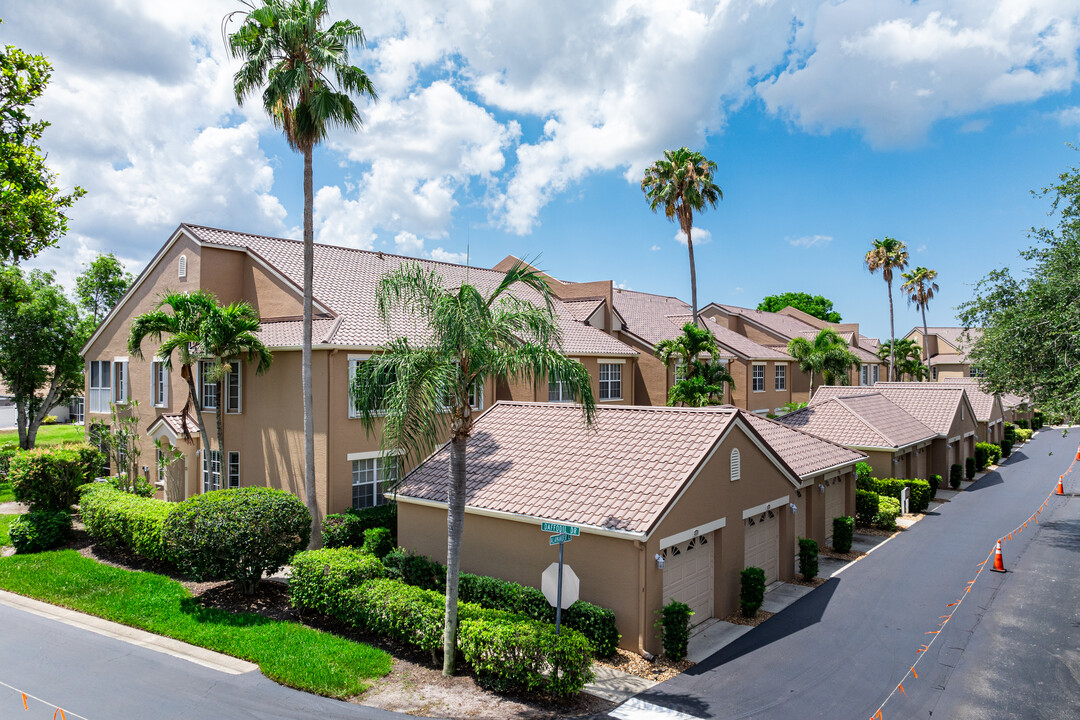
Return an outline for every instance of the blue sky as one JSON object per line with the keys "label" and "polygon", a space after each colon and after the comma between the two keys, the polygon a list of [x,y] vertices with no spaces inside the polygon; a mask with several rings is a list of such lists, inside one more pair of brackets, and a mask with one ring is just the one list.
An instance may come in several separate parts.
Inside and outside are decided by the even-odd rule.
{"label": "blue sky", "polygon": [[[650,212],[638,186],[641,170],[665,149],[687,144],[717,162],[724,201],[695,219],[700,300],[754,306],[765,295],[793,289],[824,294],[869,336],[889,335],[884,282],[864,269],[861,259],[873,238],[889,234],[909,244],[911,263],[938,269],[941,291],[927,315],[929,324],[954,324],[954,307],[971,295],[972,284],[994,267],[1016,266],[1027,228],[1047,223],[1047,202],[1029,195],[1077,162],[1080,102],[1077,89],[1080,7],[1059,1],[1007,2],[734,2],[547,4],[492,9],[480,0],[412,5],[342,1],[333,4],[334,14],[363,24],[371,41],[353,60],[370,71],[382,98],[364,109],[367,128],[356,134],[336,133],[316,155],[316,228],[319,241],[452,260],[490,266],[509,253],[536,258],[552,274],[568,280],[611,279],[625,287],[689,298],[687,258],[673,224]],[[50,55],[57,69],[39,110],[52,124],[45,142],[62,181],[78,183],[90,192],[73,213],[70,237],[33,264],[54,268],[65,283],[98,251],[114,251],[138,271],[181,220],[296,237],[301,221],[300,164],[254,104],[237,109],[228,85],[236,65],[224,56],[218,24],[235,3],[206,0],[179,7],[131,2],[60,0],[40,8],[5,10],[2,41]],[[920,321],[895,291],[898,334]]]}

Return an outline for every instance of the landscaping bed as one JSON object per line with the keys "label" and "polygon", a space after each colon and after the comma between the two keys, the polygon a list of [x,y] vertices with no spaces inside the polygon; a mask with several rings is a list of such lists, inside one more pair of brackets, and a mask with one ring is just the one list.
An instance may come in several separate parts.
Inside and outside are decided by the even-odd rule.
{"label": "landscaping bed", "polygon": [[672,661],[664,656],[658,656],[652,661],[647,660],[638,654],[619,648],[612,657],[595,660],[596,664],[646,679],[659,682],[670,679],[692,667],[695,663],[688,660]]}

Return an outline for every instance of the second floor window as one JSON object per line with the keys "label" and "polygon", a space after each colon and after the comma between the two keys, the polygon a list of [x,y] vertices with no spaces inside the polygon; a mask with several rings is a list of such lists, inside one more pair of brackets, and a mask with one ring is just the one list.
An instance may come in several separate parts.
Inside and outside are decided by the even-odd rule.
{"label": "second floor window", "polygon": [[209,380],[210,370],[214,364],[212,361],[199,361],[198,367],[201,384],[201,402],[203,410],[216,410],[218,403],[218,384]]}
{"label": "second floor window", "polygon": [[786,391],[786,364],[778,363],[775,367],[775,391]]}
{"label": "second floor window", "polygon": [[622,365],[614,363],[599,363],[599,399],[604,400],[622,399],[621,386],[621,373]]}
{"label": "second floor window", "polygon": [[168,373],[162,361],[155,361],[151,363],[152,395],[152,405],[159,407],[167,406]]}
{"label": "second floor window", "polygon": [[113,402],[117,404],[123,404],[127,403],[128,397],[128,362],[125,360],[118,360],[113,363]]}
{"label": "second floor window", "polygon": [[572,397],[569,388],[569,384],[565,381],[549,379],[549,402],[572,402]]}
{"label": "second floor window", "polygon": [[763,392],[765,389],[765,365],[753,365],[752,370],[752,388],[753,392]]}
{"label": "second floor window", "polygon": [[861,369],[861,385],[865,386],[870,385],[870,366],[864,365]]}
{"label": "second floor window", "polygon": [[111,399],[111,385],[112,363],[108,361],[90,361],[89,412],[96,413],[108,413]]}
{"label": "second floor window", "polygon": [[225,377],[225,386],[226,404],[225,409],[227,413],[236,414],[242,412],[242,366],[239,360],[234,360],[231,364],[232,370]]}

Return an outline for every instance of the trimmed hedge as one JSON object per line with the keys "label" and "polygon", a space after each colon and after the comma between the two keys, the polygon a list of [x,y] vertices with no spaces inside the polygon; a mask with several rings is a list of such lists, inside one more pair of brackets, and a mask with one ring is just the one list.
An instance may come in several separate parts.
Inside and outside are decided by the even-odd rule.
{"label": "trimmed hedge", "polygon": [[899,500],[888,496],[879,496],[879,503],[878,512],[874,520],[874,525],[880,529],[891,531],[896,529],[895,519],[900,513],[901,509]]}
{"label": "trimmed hedge", "polygon": [[942,481],[941,475],[935,474],[929,476],[928,482],[930,489],[930,497],[931,499],[935,498]]}
{"label": "trimmed hedge", "polygon": [[963,467],[959,464],[955,463],[950,466],[950,486],[953,490],[960,488],[963,472]]}
{"label": "trimmed hedge", "polygon": [[349,546],[359,548],[363,546],[365,531],[378,527],[389,529],[391,538],[391,547],[396,544],[397,530],[397,503],[388,504],[362,509],[349,508],[343,513],[327,515],[323,522],[323,541],[325,547],[332,548]]}
{"label": "trimmed hedge", "polygon": [[832,546],[835,551],[839,553],[850,552],[853,538],[855,521],[853,517],[847,516],[833,518],[833,535]]}
{"label": "trimmed hedge", "polygon": [[1003,439],[1007,441],[1012,445],[1016,444],[1017,437],[1016,434],[1016,427],[1012,424],[1007,422],[1004,424]]}
{"label": "trimmed hedge", "polygon": [[983,468],[989,465],[997,464],[1001,458],[1001,447],[997,443],[976,443],[976,453],[979,453],[980,447],[985,456],[985,464]]}
{"label": "trimmed hedge", "polygon": [[1002,458],[1007,458],[1011,455],[1013,443],[1007,439],[1003,439],[1000,444],[1000,450]]}
{"label": "trimmed hedge", "polygon": [[899,500],[904,487],[908,487],[910,491],[910,512],[924,512],[928,509],[930,500],[933,495],[929,482],[921,479],[869,478],[868,480],[857,480],[857,488],[874,492],[880,495],[891,497]]}
{"label": "trimmed hedge", "polygon": [[977,468],[975,457],[967,457],[965,461],[965,473],[967,481],[973,480],[975,476]]}
{"label": "trimmed hedge", "polygon": [[745,617],[753,617],[763,604],[766,584],[764,569],[757,567],[749,567],[740,571],[740,596],[739,600],[741,614]]}
{"label": "trimmed hedge", "polygon": [[1029,429],[1019,428],[1015,431],[1017,439],[1022,442],[1026,442],[1030,440],[1033,434],[1033,431]]}
{"label": "trimmed hedge", "polygon": [[371,554],[379,558],[385,557],[390,552],[394,549],[394,542],[390,529],[383,527],[373,527],[365,531],[363,544],[361,548],[363,552]]}
{"label": "trimmed hedge", "polygon": [[58,510],[41,509],[17,516],[9,524],[8,534],[17,553],[32,553],[50,550],[64,545],[70,537],[72,528],[72,516],[67,510]]}
{"label": "trimmed hedge", "polygon": [[799,553],[798,551],[799,565],[799,571],[805,581],[811,581],[817,576],[819,568],[818,559],[819,548],[817,542],[812,539],[800,537],[798,541]]}
{"label": "trimmed hedge", "polygon": [[664,653],[670,660],[677,661],[682,660],[686,655],[691,626],[690,619],[693,613],[687,604],[672,599],[669,603],[660,610],[656,611],[660,617],[653,626],[659,630],[664,649]]}
{"label": "trimmed hedge", "polygon": [[19,452],[11,457],[8,476],[16,500],[28,505],[31,510],[70,510],[77,500],[77,488],[93,480],[101,466],[102,453],[87,445],[72,445],[58,447],[38,448]]}
{"label": "trimmed hedge", "polygon": [[169,558],[163,532],[166,519],[175,506],[165,501],[142,497],[116,489],[103,482],[80,486],[80,514],[89,535],[96,541],[113,549],[125,549],[151,561],[168,562]]}
{"label": "trimmed hedge", "polygon": [[386,569],[378,558],[353,548],[307,550],[298,553],[291,559],[291,573],[288,587],[291,607],[301,612],[312,612],[330,616],[338,615],[342,609],[340,604],[347,591],[360,585],[367,580],[386,578]]}
{"label": "trimmed hedge", "polygon": [[856,488],[856,521],[859,526],[867,526],[872,525],[878,513],[879,503],[879,495],[875,492]]}
{"label": "trimmed hedge", "polygon": [[976,471],[982,471],[989,465],[989,456],[983,443],[977,443],[974,452],[974,460]]}

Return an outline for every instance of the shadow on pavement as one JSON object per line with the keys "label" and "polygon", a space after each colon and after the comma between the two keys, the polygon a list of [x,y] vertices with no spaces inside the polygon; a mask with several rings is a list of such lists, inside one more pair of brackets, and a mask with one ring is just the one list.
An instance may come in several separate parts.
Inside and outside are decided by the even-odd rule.
{"label": "shadow on pavement", "polygon": [[825,583],[761,624],[753,630],[723,648],[713,655],[689,669],[685,674],[690,676],[702,674],[795,633],[819,622],[840,582],[840,578],[832,578]]}
{"label": "shadow on pavement", "polygon": [[989,473],[967,488],[965,492],[975,492],[986,488],[1005,483],[999,472],[994,471]]}

